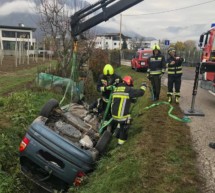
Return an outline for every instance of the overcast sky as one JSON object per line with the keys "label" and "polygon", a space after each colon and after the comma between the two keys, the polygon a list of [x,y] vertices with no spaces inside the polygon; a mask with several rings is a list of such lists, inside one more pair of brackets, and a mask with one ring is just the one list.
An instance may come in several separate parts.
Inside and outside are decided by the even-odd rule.
{"label": "overcast sky", "polygon": [[[126,33],[127,30],[132,28],[133,29],[140,34],[147,37],[152,36],[158,39],[168,39],[173,42],[178,41],[184,41],[190,39],[198,41],[200,34],[206,30],[210,28],[212,23],[215,23],[215,0],[163,0],[144,0],[144,1],[127,10],[122,13],[122,33]],[[118,15],[106,22],[104,22],[99,26],[111,26],[119,29],[120,21],[120,16]],[[86,0],[90,3],[94,3],[98,0]],[[159,12],[164,12],[166,13],[152,14],[153,13],[157,13]],[[169,11],[174,10],[176,11]]]}
{"label": "overcast sky", "polygon": [[[143,36],[150,37],[154,37],[157,39],[168,39],[172,42],[189,40],[193,40],[198,41],[200,34],[209,29],[212,23],[215,23],[215,0],[148,0],[144,0],[144,1],[127,10],[122,13],[122,33],[126,35],[126,32],[133,30],[137,33]],[[16,12],[21,12],[26,14],[34,12],[34,0],[0,0],[0,17]],[[111,28],[116,30],[120,30],[120,13],[114,17],[110,19],[106,22],[101,23],[99,26],[104,27],[110,29],[111,34]],[[84,0],[90,3],[94,3],[99,0]]]}

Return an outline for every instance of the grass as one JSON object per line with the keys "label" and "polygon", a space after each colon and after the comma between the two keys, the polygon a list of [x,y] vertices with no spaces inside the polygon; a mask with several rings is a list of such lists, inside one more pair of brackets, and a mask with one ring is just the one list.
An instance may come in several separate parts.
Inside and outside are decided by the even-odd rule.
{"label": "grass", "polygon": [[[43,65],[35,66],[31,68],[28,65],[28,68],[26,69],[19,70],[15,72],[10,72],[1,74],[0,83],[0,95],[6,94],[11,91],[18,91],[21,89],[26,88],[27,84],[26,83],[34,81],[36,77],[36,75],[38,71],[39,70],[50,66],[50,64],[45,64]],[[55,65],[55,61],[53,64]]]}
{"label": "grass", "polygon": [[[121,147],[116,146],[117,140],[113,137],[111,143],[109,144],[107,154],[102,157],[97,163],[96,170],[87,176],[83,186],[76,188],[71,188],[68,192],[89,193],[170,193],[199,193],[203,183],[200,179],[196,165],[196,155],[192,148],[189,128],[185,123],[179,122],[166,115],[169,108],[167,105],[161,105],[145,111],[144,107],[151,105],[150,94],[149,88],[146,92],[143,97],[139,98],[132,108],[132,115],[133,119],[131,127],[129,131],[129,140]],[[5,101],[10,101],[9,106],[4,105],[4,109],[0,108],[1,112],[0,117],[0,134],[1,138],[0,159],[0,190],[7,190],[8,193],[12,192],[23,193],[28,192],[28,184],[21,176],[19,172],[18,165],[17,148],[24,133],[23,124],[31,123],[32,119],[44,103],[50,98],[56,98],[60,99],[61,96],[57,96],[52,93],[45,91],[40,92],[36,91],[27,91],[30,96],[22,95],[24,91],[18,94],[17,101],[11,97],[3,98],[2,104],[6,104]],[[36,73],[36,69],[30,69],[33,71],[25,71],[19,72],[7,77],[7,79],[16,79],[9,84],[14,86],[10,87],[2,83],[7,80],[5,76],[0,78],[0,84],[8,89],[0,87],[0,93],[8,92],[19,86],[17,79],[21,85],[35,78],[31,75]],[[147,82],[146,74],[141,72],[135,72],[127,67],[123,66],[115,70],[120,76],[131,75],[134,79],[134,84],[137,89],[143,81]],[[21,106],[18,106],[19,101],[27,105],[28,112],[33,111],[32,117],[29,113],[23,115]],[[179,117],[184,116],[178,106],[174,104],[174,109],[173,114]],[[166,100],[166,87],[162,86],[161,100]],[[5,188],[10,185],[10,189]]]}

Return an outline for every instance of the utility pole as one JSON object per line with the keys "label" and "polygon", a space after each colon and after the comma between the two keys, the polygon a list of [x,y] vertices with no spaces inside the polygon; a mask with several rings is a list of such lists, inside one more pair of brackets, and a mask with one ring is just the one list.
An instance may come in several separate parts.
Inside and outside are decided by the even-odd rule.
{"label": "utility pole", "polygon": [[[120,14],[120,28],[119,41],[120,41],[119,44],[119,50],[121,50],[121,46],[122,34],[122,14]],[[121,52],[120,51],[120,53],[121,53]]]}
{"label": "utility pole", "polygon": [[119,41],[120,41],[119,44],[119,65],[121,65],[121,52],[122,44],[121,46],[122,34],[122,14],[120,14],[120,28]]}

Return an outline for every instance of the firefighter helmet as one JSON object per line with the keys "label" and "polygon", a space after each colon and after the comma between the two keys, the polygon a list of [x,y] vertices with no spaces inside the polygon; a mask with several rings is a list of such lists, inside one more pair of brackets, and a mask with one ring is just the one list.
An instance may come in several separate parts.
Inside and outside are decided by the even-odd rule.
{"label": "firefighter helmet", "polygon": [[131,76],[126,76],[123,78],[123,82],[127,84],[125,85],[132,86],[133,86],[133,80]]}
{"label": "firefighter helmet", "polygon": [[107,64],[106,64],[103,69],[103,74],[106,75],[113,75],[114,74],[114,70],[112,66],[113,65]]}
{"label": "firefighter helmet", "polygon": [[160,49],[159,45],[155,44],[152,48],[153,52],[155,50],[160,50]]}
{"label": "firefighter helmet", "polygon": [[170,54],[172,52],[176,52],[175,48],[173,47],[169,47],[168,50],[168,54]]}

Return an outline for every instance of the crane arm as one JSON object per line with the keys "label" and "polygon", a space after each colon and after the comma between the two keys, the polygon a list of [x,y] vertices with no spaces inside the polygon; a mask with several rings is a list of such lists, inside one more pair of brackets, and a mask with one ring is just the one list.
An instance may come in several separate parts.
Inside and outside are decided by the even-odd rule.
{"label": "crane arm", "polygon": [[[72,37],[73,36],[74,37],[91,28],[104,21],[106,21],[110,18],[137,4],[145,0],[99,0],[99,1],[85,8],[80,10],[73,15],[71,17],[71,23],[70,21]],[[96,12],[96,11],[102,8],[102,12],[98,13],[98,14],[86,19],[83,18],[85,18],[91,14]]]}

